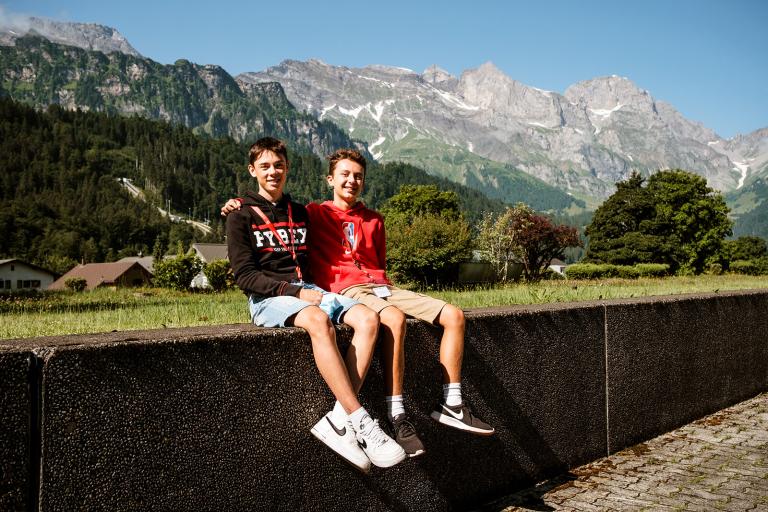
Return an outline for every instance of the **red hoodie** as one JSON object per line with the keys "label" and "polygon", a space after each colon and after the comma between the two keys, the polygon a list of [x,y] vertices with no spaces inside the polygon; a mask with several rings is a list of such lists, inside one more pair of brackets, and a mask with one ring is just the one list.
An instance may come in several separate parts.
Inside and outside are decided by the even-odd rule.
{"label": "red hoodie", "polygon": [[331,200],[321,204],[311,203],[306,207],[312,229],[312,236],[309,240],[308,249],[310,265],[315,284],[327,290],[337,293],[351,286],[370,283],[391,285],[385,274],[385,263],[386,243],[383,217],[375,211],[367,208],[360,202],[346,212],[335,206]]}

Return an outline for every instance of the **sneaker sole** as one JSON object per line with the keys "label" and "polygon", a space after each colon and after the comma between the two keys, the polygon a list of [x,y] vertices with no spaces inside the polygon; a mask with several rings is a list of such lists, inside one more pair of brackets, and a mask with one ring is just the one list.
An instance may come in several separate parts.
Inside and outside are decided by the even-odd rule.
{"label": "sneaker sole", "polygon": [[407,459],[408,458],[414,458],[422,455],[426,453],[426,450],[422,449],[423,450],[419,450],[411,454],[406,452]]}
{"label": "sneaker sole", "polygon": [[480,429],[466,424],[447,415],[445,415],[437,411],[433,411],[430,416],[434,420],[442,424],[453,428],[459,430],[481,436],[490,436],[495,433],[495,429],[487,430]]}
{"label": "sneaker sole", "polygon": [[356,464],[345,456],[345,455],[333,448],[334,447],[325,441],[327,441],[327,437],[313,427],[310,431],[311,431],[312,435],[316,438],[340,457],[345,462],[352,467],[361,472],[365,474],[368,474],[370,470],[370,465],[364,466],[362,467]]}

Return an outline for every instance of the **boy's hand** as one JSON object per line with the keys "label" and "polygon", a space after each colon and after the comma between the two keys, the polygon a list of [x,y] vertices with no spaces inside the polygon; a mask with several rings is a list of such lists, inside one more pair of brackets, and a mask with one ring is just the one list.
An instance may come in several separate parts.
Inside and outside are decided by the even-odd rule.
{"label": "boy's hand", "polygon": [[299,294],[299,299],[303,300],[310,303],[314,305],[319,305],[321,302],[323,294],[317,290],[313,290],[302,288]]}
{"label": "boy's hand", "polygon": [[241,208],[241,203],[239,199],[233,198],[234,199],[229,199],[221,209],[221,216],[226,217],[230,213]]}

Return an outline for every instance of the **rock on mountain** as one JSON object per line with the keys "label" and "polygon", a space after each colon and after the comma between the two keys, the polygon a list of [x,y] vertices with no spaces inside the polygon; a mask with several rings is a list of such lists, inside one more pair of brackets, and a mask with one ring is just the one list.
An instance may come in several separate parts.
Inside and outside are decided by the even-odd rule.
{"label": "rock on mountain", "polygon": [[249,141],[266,134],[274,135],[324,155],[340,145],[354,145],[346,133],[330,122],[322,122],[307,114],[298,112],[286,98],[282,88],[278,83],[260,83],[240,86],[222,67],[211,65],[198,65],[182,59],[171,65],[163,65],[148,59],[119,52],[106,53],[51,42],[38,36],[28,35],[15,40],[15,46],[0,46],[0,94],[39,107],[44,107],[52,103],[69,108],[140,116],[181,124],[212,136],[230,136],[239,141]]}
{"label": "rock on mountain", "polygon": [[45,18],[31,17],[17,18],[6,20],[4,25],[0,27],[0,45],[13,45],[17,39],[26,35],[38,35],[56,43],[106,53],[118,52],[138,57],[142,55],[135,50],[123,35],[113,28],[93,23],[83,23],[61,22]]}
{"label": "rock on mountain", "polygon": [[[685,168],[706,177],[711,186],[721,190],[735,190],[755,167],[738,165],[754,150],[750,140],[730,143],[699,123],[688,120],[667,103],[659,101],[627,79],[615,76],[598,78],[574,84],[562,94],[530,87],[509,77],[489,62],[456,77],[434,65],[420,74],[407,69],[379,66],[356,68],[332,66],[316,60],[304,62],[289,60],[263,71],[239,74],[238,83],[281,82],[291,103],[323,119],[330,119],[368,143],[372,153],[378,160],[406,160],[434,168],[454,179],[467,175],[466,162],[475,156],[521,170],[595,204],[615,191],[614,184],[636,170],[646,174],[665,168]],[[493,186],[492,164],[482,178]],[[448,159],[434,148],[454,148]]]}

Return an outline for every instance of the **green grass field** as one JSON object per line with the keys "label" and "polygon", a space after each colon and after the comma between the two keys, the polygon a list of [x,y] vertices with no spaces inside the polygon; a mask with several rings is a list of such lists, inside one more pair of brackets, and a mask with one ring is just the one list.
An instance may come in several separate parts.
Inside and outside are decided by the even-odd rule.
{"label": "green grass field", "polygon": [[[28,297],[0,296],[0,339],[24,338],[38,336],[164,328],[249,322],[245,297],[241,292],[235,290],[217,294],[184,293],[158,289],[124,289],[118,290],[100,289],[91,292],[77,293],[46,293]],[[768,288],[768,276],[723,275],[630,280],[614,279],[595,281],[545,281],[534,284],[516,284],[460,291],[437,291],[429,293],[465,309],[482,307],[580,301],[748,289]]]}

